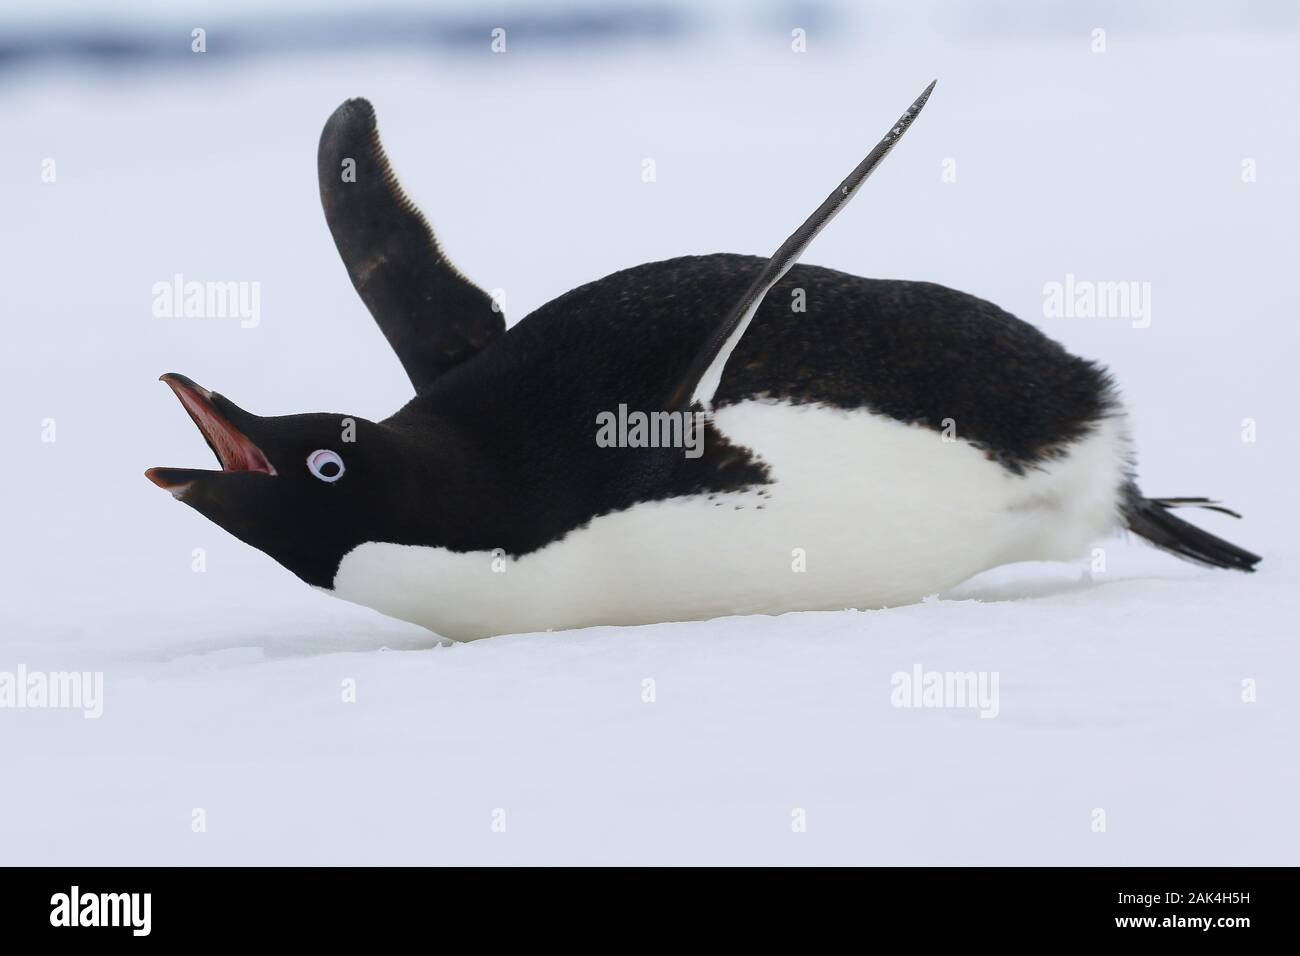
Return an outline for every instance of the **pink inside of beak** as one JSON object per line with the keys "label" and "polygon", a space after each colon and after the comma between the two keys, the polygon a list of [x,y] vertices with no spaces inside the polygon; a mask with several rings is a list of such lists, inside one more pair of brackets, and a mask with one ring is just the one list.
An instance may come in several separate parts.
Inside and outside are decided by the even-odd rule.
{"label": "pink inside of beak", "polygon": [[224,471],[250,471],[275,475],[276,471],[262,451],[219,413],[212,404],[210,391],[178,380],[167,375],[164,380],[178,397],[193,420],[213,449]]}

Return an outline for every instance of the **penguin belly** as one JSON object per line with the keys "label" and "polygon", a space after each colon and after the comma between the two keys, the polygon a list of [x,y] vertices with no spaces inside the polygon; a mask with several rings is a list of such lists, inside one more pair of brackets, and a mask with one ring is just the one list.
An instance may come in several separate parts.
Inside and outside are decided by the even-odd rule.
{"label": "penguin belly", "polygon": [[1118,412],[1095,422],[1091,432],[1062,449],[1061,453],[1015,475],[974,446],[955,436],[864,411],[752,399],[717,409],[713,423],[733,443],[750,449],[770,467],[771,483],[750,490],[649,501],[594,519],[535,552],[515,557],[487,551],[459,553],[439,548],[368,542],[344,555],[334,581],[333,594],[456,639],[597,625],[632,625],[784,611],[884,607],[913,603],[991,567],[1016,561],[1072,559],[1117,525],[1130,448],[1123,418]]}

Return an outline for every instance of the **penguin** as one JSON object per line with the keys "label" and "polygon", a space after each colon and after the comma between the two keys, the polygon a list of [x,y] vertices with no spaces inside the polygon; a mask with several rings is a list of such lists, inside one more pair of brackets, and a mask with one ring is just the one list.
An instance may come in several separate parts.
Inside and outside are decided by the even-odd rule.
{"label": "penguin", "polygon": [[864,278],[796,261],[911,126],[935,87],[932,82],[868,155],[771,258],[726,254],[687,256],[628,268],[563,294],[509,328],[497,303],[450,262],[424,216],[406,196],[381,145],[374,109],[364,98],[345,101],[327,121],[318,148],[318,177],[325,218],[349,277],[410,379],[414,397],[382,422],[332,412],[260,418],[178,373],[162,375],[217,457],[221,470],[150,468],[146,477],[241,540],[266,553],[309,585],[456,640],[599,625],[631,625],[807,610],[888,607],[916,602],[994,566],[1021,561],[1072,560],[1103,536],[1124,528],[1169,553],[1209,567],[1253,571],[1260,557],[1185,522],[1173,510],[1194,505],[1233,513],[1207,498],[1148,498],[1139,489],[1126,412],[1108,371],[987,301],[933,283]]}

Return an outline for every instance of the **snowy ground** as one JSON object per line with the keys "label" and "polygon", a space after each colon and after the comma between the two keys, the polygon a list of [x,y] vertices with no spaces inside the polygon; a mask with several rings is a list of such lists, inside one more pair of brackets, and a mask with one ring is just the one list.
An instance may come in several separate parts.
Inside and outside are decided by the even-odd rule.
{"label": "snowy ground", "polygon": [[[1294,31],[1110,30],[1106,54],[1089,53],[1090,16],[1047,30],[941,38],[919,27],[810,36],[807,55],[790,54],[787,27],[767,38],[700,37],[684,46],[257,60],[230,66],[213,59],[163,73],[21,72],[0,77],[4,359],[0,669],[103,671],[103,717],[62,710],[0,710],[0,863],[916,863],[1251,864],[1300,862],[1298,605],[1296,367],[1300,200]],[[208,450],[157,374],[176,369],[261,414],[327,409],[381,418],[406,399],[405,378],[346,281],[317,205],[313,155],[321,122],[345,96],[367,94],[377,106],[390,154],[459,265],[486,287],[504,287],[512,319],[575,285],[629,264],[696,251],[771,252],[933,75],[941,84],[918,126],[806,259],[863,274],[936,280],[992,299],[1116,371],[1132,409],[1149,493],[1221,495],[1247,517],[1195,519],[1267,556],[1255,576],[1200,570],[1122,540],[1106,542],[1106,571],[1089,575],[1085,564],[1002,568],[915,607],[514,636],[443,648],[426,632],[319,594],[153,487],[140,474],[151,464],[208,466]],[[262,283],[261,324],[153,318],[150,289],[174,275]],[[1152,322],[1042,318],[1042,285],[1065,277],[1152,282]],[[924,669],[999,673],[1000,713],[892,708],[891,674]],[[657,161],[658,182],[640,181],[645,157]],[[44,158],[56,160],[57,182],[40,181]],[[193,548],[206,549],[206,572],[191,571]],[[941,181],[944,159],[956,159],[957,182]],[[1245,158],[1256,160],[1257,182],[1241,182]]]}

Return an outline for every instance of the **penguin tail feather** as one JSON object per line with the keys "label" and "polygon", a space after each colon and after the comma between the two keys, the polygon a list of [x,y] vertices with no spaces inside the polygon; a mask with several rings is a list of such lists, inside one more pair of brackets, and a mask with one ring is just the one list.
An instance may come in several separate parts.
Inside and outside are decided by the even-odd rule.
{"label": "penguin tail feather", "polygon": [[1253,572],[1261,557],[1207,532],[1171,513],[1173,508],[1196,507],[1219,512],[1240,518],[1239,514],[1208,498],[1145,498],[1135,487],[1131,487],[1123,507],[1123,514],[1127,528],[1158,548],[1192,562],[1213,567]]}

